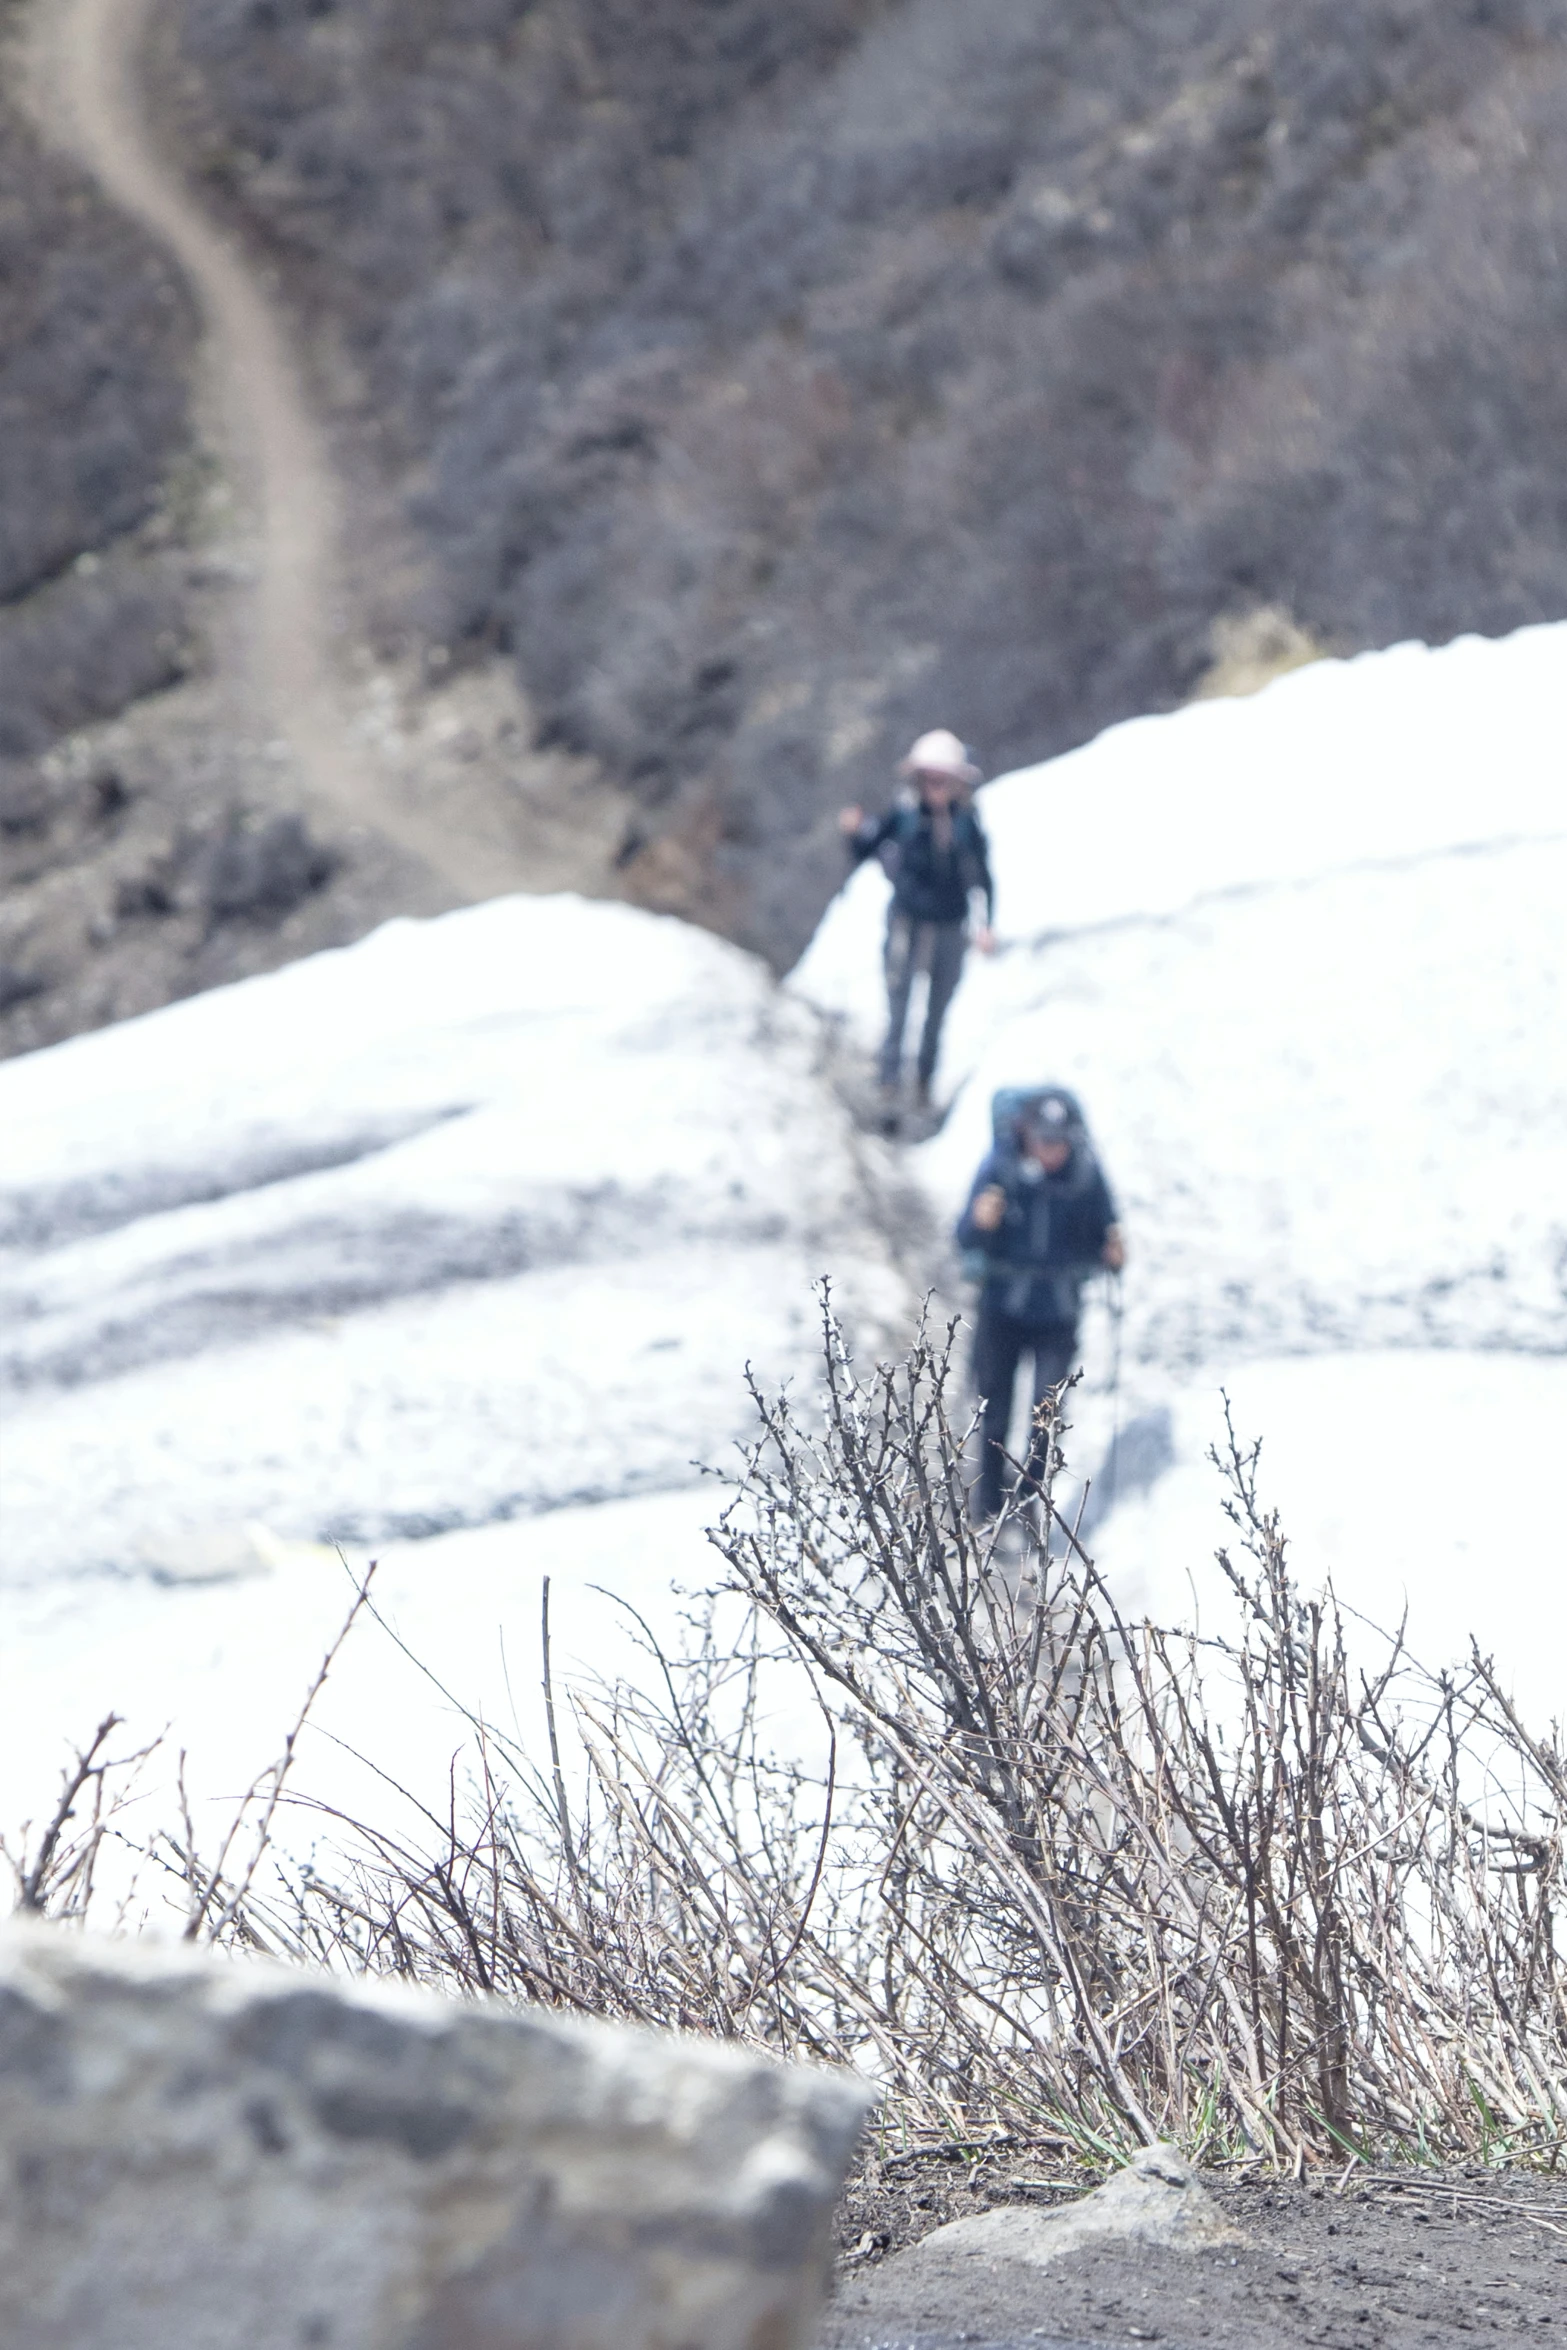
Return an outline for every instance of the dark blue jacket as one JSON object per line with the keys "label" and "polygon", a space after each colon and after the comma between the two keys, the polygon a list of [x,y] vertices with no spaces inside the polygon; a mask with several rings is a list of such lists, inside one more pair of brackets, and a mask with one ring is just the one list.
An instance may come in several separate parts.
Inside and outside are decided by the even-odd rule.
{"label": "dark blue jacket", "polygon": [[[984,1259],[984,1299],[994,1308],[1033,1328],[1076,1326],[1084,1280],[1100,1265],[1108,1230],[1118,1220],[1114,1200],[1090,1145],[1079,1139],[1063,1169],[1049,1175],[1032,1159],[1011,1150],[992,1150],[980,1165],[955,1235],[959,1248]],[[982,1233],[972,1222],[973,1205],[981,1191],[999,1185],[1007,1199],[1002,1223],[994,1233]]]}
{"label": "dark blue jacket", "polygon": [[986,836],[973,810],[961,805],[951,808],[951,843],[944,849],[937,845],[931,811],[922,805],[897,805],[880,819],[868,819],[848,841],[854,863],[881,853],[893,883],[893,901],[898,911],[917,923],[959,924],[967,920],[969,893],[976,888],[984,893],[987,925],[994,920],[994,891]]}

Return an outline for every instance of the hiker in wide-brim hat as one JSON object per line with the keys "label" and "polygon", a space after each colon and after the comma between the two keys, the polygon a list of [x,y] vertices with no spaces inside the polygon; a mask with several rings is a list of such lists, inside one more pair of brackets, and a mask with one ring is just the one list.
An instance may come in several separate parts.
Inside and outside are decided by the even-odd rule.
{"label": "hiker in wide-brim hat", "polygon": [[969,798],[982,773],[957,735],[939,728],[920,735],[899,767],[909,786],[883,817],[868,817],[858,805],[844,809],[839,819],[854,863],[879,855],[893,884],[884,955],[890,1020],[877,1067],[888,1131],[896,1128],[909,1007],[915,980],[923,972],[927,981],[925,1017],[916,1063],[917,1096],[921,1106],[928,1104],[938,1059],[942,1026],[960,977],[976,907],[982,913],[971,934],[981,952],[993,949],[994,892],[987,839]]}

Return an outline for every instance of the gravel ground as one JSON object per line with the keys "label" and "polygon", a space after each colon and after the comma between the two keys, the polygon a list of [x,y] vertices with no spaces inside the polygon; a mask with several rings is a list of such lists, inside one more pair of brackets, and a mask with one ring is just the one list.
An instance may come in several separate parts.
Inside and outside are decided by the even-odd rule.
{"label": "gravel ground", "polygon": [[1028,2350],[1098,2350],[1130,2342],[1203,2343],[1210,2350],[1416,2350],[1463,2350],[1501,2336],[1567,2344],[1567,2179],[1482,2172],[1413,2172],[1318,2185],[1208,2178],[1204,2184],[1251,2240],[1249,2250],[1184,2254],[1133,2244],[1071,2254],[1044,2270],[994,2257],[913,2268],[896,2254],[942,2223],[1008,2203],[1064,2201],[1090,2183],[1062,2162],[1023,2148],[979,2158],[949,2153],[866,2161],[846,2196],[840,2219],[840,2281],[818,2337],[819,2350],[940,2350],[949,2345],[1028,2345]]}

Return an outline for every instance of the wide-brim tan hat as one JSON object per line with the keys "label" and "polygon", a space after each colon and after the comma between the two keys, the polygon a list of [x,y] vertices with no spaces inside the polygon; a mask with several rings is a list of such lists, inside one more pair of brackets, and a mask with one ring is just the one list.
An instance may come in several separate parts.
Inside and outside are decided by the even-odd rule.
{"label": "wide-brim tan hat", "polygon": [[918,738],[900,764],[900,772],[910,776],[920,773],[945,775],[965,784],[976,784],[981,778],[981,771],[971,760],[965,746],[956,735],[946,729],[934,729]]}

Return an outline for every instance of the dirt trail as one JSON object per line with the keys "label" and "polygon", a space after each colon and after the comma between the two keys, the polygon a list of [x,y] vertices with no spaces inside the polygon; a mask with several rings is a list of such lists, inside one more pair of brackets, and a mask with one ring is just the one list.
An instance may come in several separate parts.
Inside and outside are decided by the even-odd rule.
{"label": "dirt trail", "polygon": [[38,0],[31,23],[24,80],[28,101],[43,130],[90,169],[111,201],[141,221],[171,252],[189,279],[207,328],[204,421],[234,491],[252,522],[249,583],[234,653],[262,723],[290,746],[305,796],[324,823],[372,828],[458,898],[485,896],[527,882],[517,860],[408,802],[352,728],[350,703],[332,656],[344,637],[345,597],[339,567],[339,493],[324,437],[312,416],[282,323],[260,277],[236,243],[206,218],[149,136],[137,72],[151,0]]}

